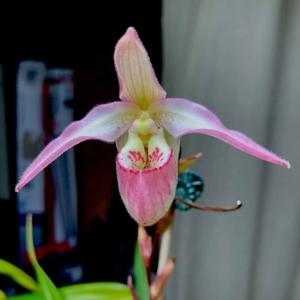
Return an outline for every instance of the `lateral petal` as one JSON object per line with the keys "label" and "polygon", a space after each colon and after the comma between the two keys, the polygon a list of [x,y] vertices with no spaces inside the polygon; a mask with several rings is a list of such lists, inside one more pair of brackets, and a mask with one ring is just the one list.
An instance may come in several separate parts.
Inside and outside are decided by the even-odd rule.
{"label": "lateral petal", "polygon": [[186,99],[170,98],[154,103],[149,110],[157,122],[172,134],[176,138],[180,137],[186,134],[196,133],[200,133],[212,136],[229,144],[238,149],[263,160],[288,168],[290,167],[290,163],[268,150],[240,132],[226,128],[216,115],[203,106]]}
{"label": "lateral petal", "polygon": [[108,142],[113,142],[125,132],[130,127],[136,116],[136,106],[133,104],[121,102],[114,102],[108,104],[98,105],[87,114],[82,120],[74,122],[67,126],[60,136],[59,136],[48,144],[25,171],[15,188],[16,192],[20,191],[24,185],[30,181],[41,171],[45,168],[58,157],[66,151],[81,142],[92,139],[105,141]]}

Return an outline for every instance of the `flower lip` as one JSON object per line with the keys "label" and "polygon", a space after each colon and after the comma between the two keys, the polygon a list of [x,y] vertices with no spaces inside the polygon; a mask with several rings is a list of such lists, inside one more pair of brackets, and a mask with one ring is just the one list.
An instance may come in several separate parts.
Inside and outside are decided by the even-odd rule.
{"label": "flower lip", "polygon": [[148,226],[152,225],[161,219],[167,212],[174,200],[175,194],[175,189],[177,182],[177,163],[172,154],[171,149],[167,152],[169,155],[161,165],[155,168],[147,169],[139,171],[131,170],[123,166],[121,161],[116,161],[118,184],[121,197],[129,214],[138,223],[144,226]]}

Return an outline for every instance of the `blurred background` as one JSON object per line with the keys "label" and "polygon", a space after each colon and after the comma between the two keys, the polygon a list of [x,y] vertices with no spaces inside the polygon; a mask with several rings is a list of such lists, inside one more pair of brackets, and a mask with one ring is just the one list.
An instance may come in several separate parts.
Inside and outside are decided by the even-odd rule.
{"label": "blurred background", "polygon": [[240,211],[226,214],[200,213],[196,211],[177,215],[173,240],[173,254],[177,256],[177,268],[169,288],[168,299],[243,299],[247,300],[282,299],[300,299],[300,194],[299,190],[300,138],[299,130],[300,126],[300,0],[253,1],[233,0],[225,1],[209,0],[193,1],[165,0],[163,6],[164,75],[163,82],[169,96],[180,96],[196,100],[213,110],[228,127],[240,130],[275,152],[291,161],[292,168],[288,170],[257,160],[209,137],[196,135],[183,139],[183,154],[190,154],[200,150],[205,154],[194,167],[205,179],[206,187],[202,200],[205,204],[216,204],[229,205],[239,199],[245,204]]}
{"label": "blurred background", "polygon": [[[300,196],[299,187],[300,69],[300,0],[249,1],[243,0],[163,0],[140,4],[116,2],[102,3],[97,8],[81,4],[77,9],[51,3],[46,3],[36,11],[26,7],[18,7],[0,27],[2,38],[0,79],[0,256],[30,271],[24,250],[24,217],[27,212],[34,213],[34,230],[37,252],[43,266],[58,285],[91,280],[114,280],[125,282],[131,266],[136,227],[125,211],[117,191],[114,162],[116,151],[115,146],[91,141],[79,145],[46,170],[19,194],[14,193],[14,185],[24,169],[46,143],[59,134],[66,123],[83,117],[94,105],[118,99],[118,86],[113,64],[113,50],[116,42],[129,26],[135,26],[148,51],[157,74],[169,96],[184,97],[203,104],[216,113],[227,126],[244,132],[255,140],[291,162],[292,168],[288,170],[264,162],[240,152],[221,142],[203,135],[193,135],[182,139],[182,156],[201,151],[204,155],[192,168],[205,179],[205,192],[200,202],[211,205],[231,206],[239,199],[244,205],[240,211],[223,214],[194,211],[176,213],[171,254],[177,257],[177,265],[168,286],[166,299],[197,299],[294,300],[300,298]],[[10,293],[18,291],[12,282],[0,277],[0,287]]]}

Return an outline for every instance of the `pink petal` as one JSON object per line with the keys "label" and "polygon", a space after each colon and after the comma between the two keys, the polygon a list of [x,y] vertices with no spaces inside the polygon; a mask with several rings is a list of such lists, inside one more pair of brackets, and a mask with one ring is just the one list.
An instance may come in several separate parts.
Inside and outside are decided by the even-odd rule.
{"label": "pink petal", "polygon": [[120,193],[126,208],[133,219],[140,224],[146,226],[152,225],[162,218],[167,212],[170,207],[175,195],[175,190],[177,182],[177,165],[175,161],[171,150],[165,154],[167,158],[161,166],[138,171],[129,168],[123,165],[120,152],[117,157],[117,174]]}
{"label": "pink petal", "polygon": [[125,132],[130,126],[136,117],[136,106],[130,103],[118,102],[111,103],[97,106],[88,113],[82,120],[71,123],[62,133],[61,135],[48,144],[25,171],[15,189],[17,192],[41,171],[62,154],[69,149],[79,143],[87,140],[94,139],[109,142],[113,142]]}
{"label": "pink petal", "polygon": [[288,168],[290,167],[290,163],[260,145],[245,135],[237,131],[226,128],[217,116],[203,106],[185,99],[170,98],[165,100],[154,103],[149,109],[158,123],[171,133],[175,137],[177,138],[186,134],[196,133],[200,133],[212,136],[233,146],[242,151],[266,161]]}
{"label": "pink petal", "polygon": [[148,55],[134,28],[130,27],[116,45],[114,56],[115,65],[118,76],[120,88],[120,100],[135,102],[140,108],[145,109],[153,102],[157,100],[164,99],[166,95],[166,93],[160,85],[156,77]]}

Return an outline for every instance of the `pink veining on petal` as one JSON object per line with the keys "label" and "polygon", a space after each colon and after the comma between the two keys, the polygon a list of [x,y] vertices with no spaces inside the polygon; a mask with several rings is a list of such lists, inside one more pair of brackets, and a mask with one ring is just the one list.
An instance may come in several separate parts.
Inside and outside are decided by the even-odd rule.
{"label": "pink veining on petal", "polygon": [[156,120],[172,135],[177,138],[187,134],[198,133],[204,134],[212,136],[229,144],[238,149],[263,160],[285,167],[290,168],[290,163],[257,143],[242,133],[225,127],[218,117],[213,113],[203,106],[186,99],[170,98],[163,101],[159,101],[153,104],[150,109]]}
{"label": "pink veining on petal", "polygon": [[84,141],[94,139],[109,142],[113,142],[123,134],[129,127],[135,119],[135,112],[136,106],[130,103],[116,102],[97,106],[88,113],[82,120],[74,122],[67,126],[61,135],[48,144],[25,171],[15,188],[16,192],[19,191],[40,172],[63,153],[72,147]]}
{"label": "pink veining on petal", "polygon": [[140,164],[144,164],[146,163],[145,159],[141,153],[142,152],[131,150],[130,150],[127,155],[128,159],[134,167],[134,169],[138,169],[138,165]]}
{"label": "pink veining on petal", "polygon": [[170,207],[175,195],[175,191],[177,182],[177,165],[175,161],[171,150],[170,149],[168,159],[161,166],[138,171],[126,167],[125,168],[118,154],[116,161],[118,182],[121,197],[127,210],[133,219],[140,224],[145,226],[149,226],[155,223],[165,215]]}
{"label": "pink veining on petal", "polygon": [[148,55],[136,31],[133,27],[129,27],[124,35],[120,39],[115,47],[114,60],[119,81],[120,91],[120,98],[121,100],[134,102],[139,105],[142,109],[146,109],[148,105],[157,100],[164,99],[166,95],[166,93],[159,83],[156,77]]}

